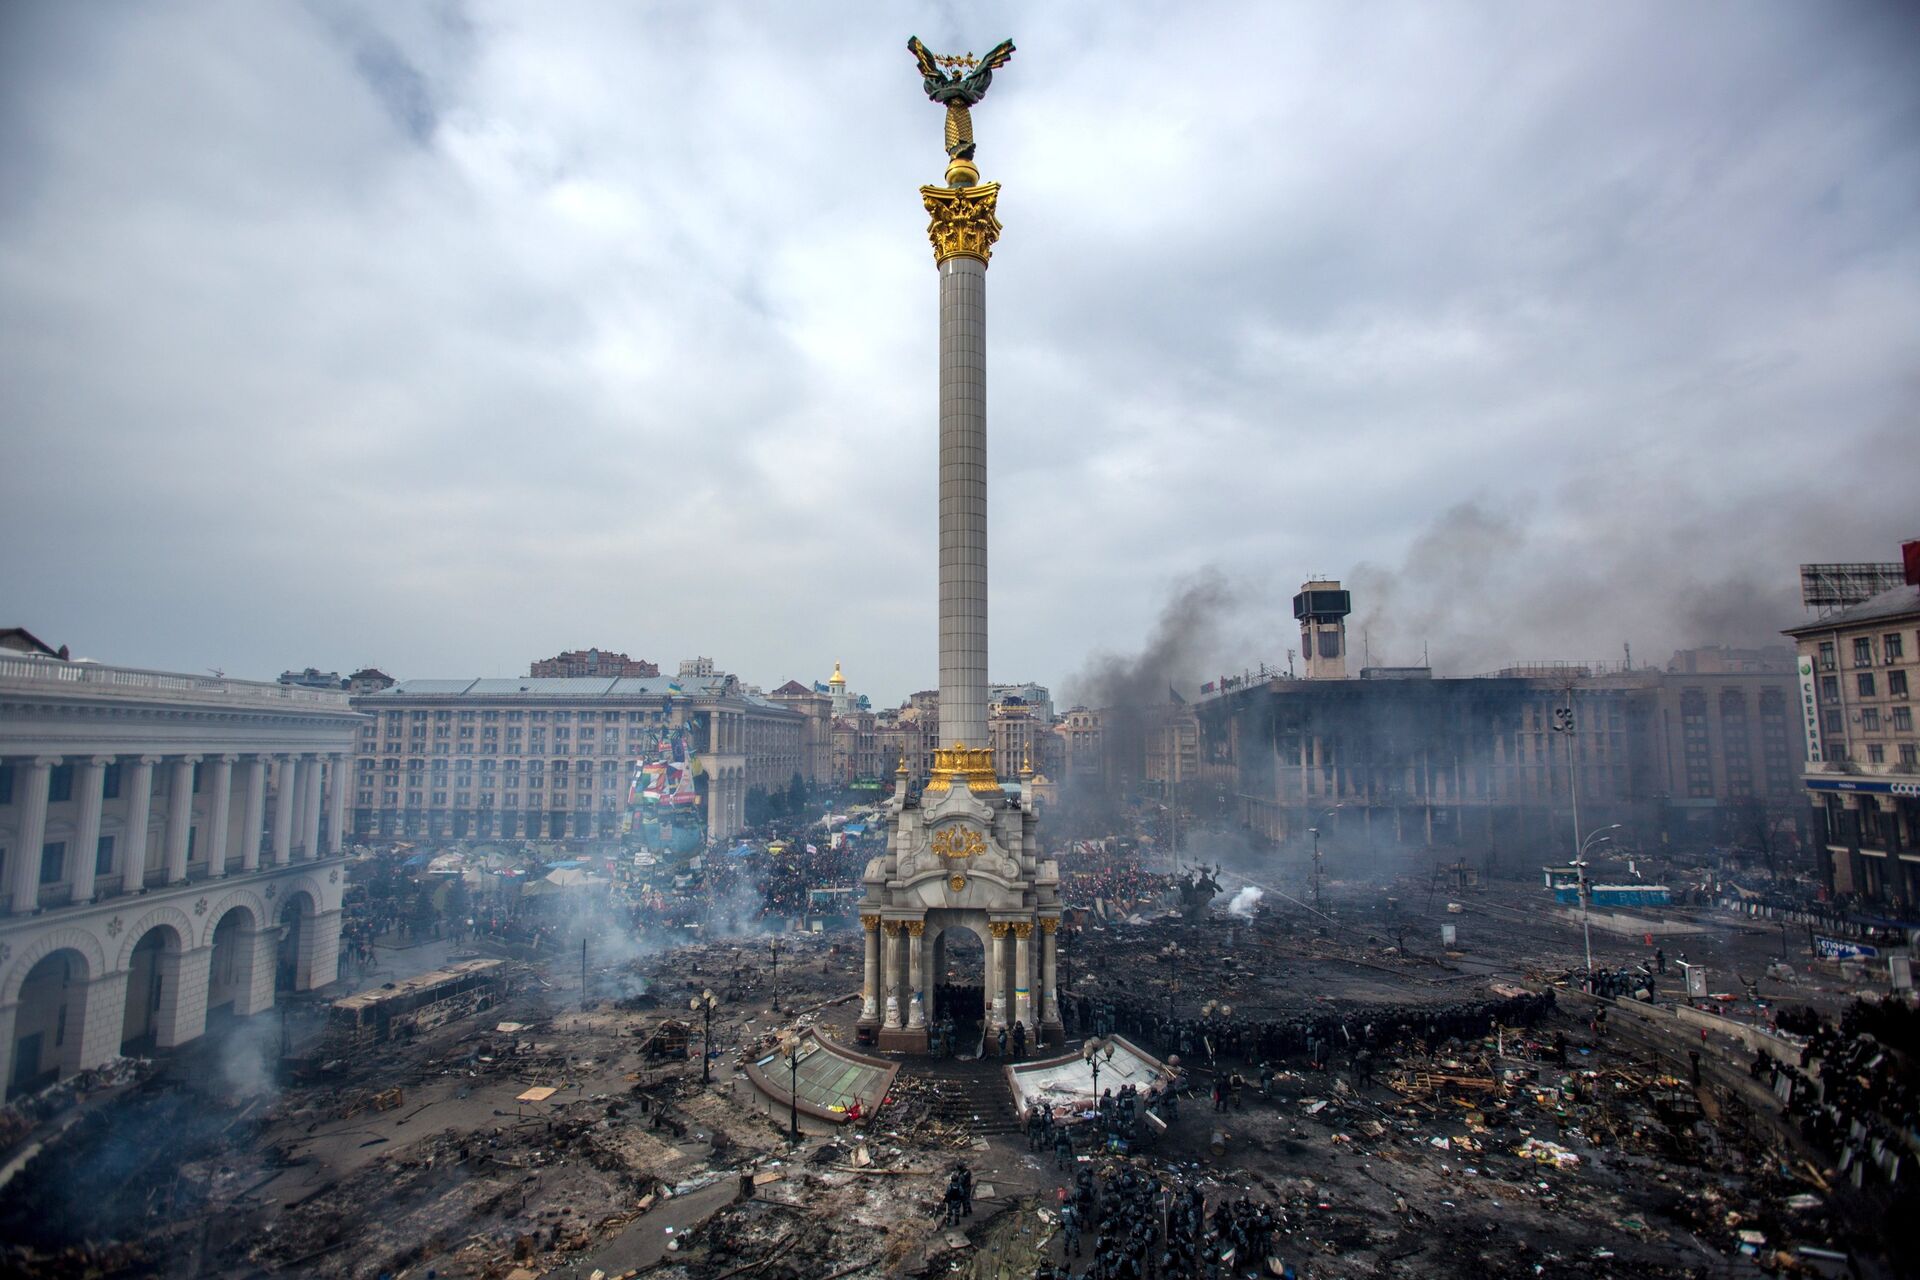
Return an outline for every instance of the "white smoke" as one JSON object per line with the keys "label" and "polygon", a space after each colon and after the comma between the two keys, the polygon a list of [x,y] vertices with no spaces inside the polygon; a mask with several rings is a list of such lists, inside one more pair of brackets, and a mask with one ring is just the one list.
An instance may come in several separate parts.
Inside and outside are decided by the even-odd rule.
{"label": "white smoke", "polygon": [[1237,891],[1226,907],[1230,914],[1247,919],[1252,919],[1254,908],[1263,896],[1263,889],[1248,885]]}

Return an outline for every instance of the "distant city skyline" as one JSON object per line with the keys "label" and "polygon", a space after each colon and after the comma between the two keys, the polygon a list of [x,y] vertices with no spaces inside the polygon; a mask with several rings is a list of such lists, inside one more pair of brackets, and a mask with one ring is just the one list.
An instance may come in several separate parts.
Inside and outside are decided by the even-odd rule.
{"label": "distant city skyline", "polygon": [[[1553,12],[1434,3],[1345,10],[1215,5],[1066,14],[1001,3],[948,8],[655,11],[611,5],[535,15],[440,7],[14,7],[0,23],[9,105],[0,115],[0,406],[7,424],[0,621],[104,662],[270,680],[287,668],[498,677],[582,644],[607,643],[668,670],[698,653],[763,688],[843,669],[881,707],[934,686],[935,315],[918,185],[940,175],[904,34],[956,52],[1017,36],[1020,62],[983,110],[980,161],[1009,230],[991,268],[992,679],[1046,683],[1069,706],[1104,652],[1130,655],[1171,625],[1179,667],[1196,681],[1270,661],[1297,643],[1287,603],[1302,580],[1326,573],[1354,591],[1354,651],[1468,675],[1513,661],[1775,642],[1798,622],[1798,563],[1885,559],[1911,536],[1912,334],[1920,331],[1920,153],[1912,145],[1920,19],[1904,7],[1614,5]],[[1196,577],[1216,582],[1202,614],[1165,613]]]}

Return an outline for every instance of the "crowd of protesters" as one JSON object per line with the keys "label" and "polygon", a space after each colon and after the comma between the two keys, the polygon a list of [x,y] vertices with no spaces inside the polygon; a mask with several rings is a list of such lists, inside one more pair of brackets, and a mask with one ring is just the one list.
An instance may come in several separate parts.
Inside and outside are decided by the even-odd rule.
{"label": "crowd of protesters", "polygon": [[1784,1062],[1764,1050],[1756,1050],[1749,1073],[1784,1098],[1786,1115],[1796,1119],[1808,1141],[1846,1173],[1873,1164],[1884,1153],[1909,1151],[1920,1144],[1920,1087],[1916,1086],[1913,1065],[1920,1056],[1920,1013],[1905,1004],[1854,1002],[1843,1012],[1837,1027],[1810,1013],[1807,1042],[1794,1063]]}
{"label": "crowd of protesters", "polygon": [[1239,1015],[1192,1017],[1171,1015],[1163,1001],[1127,995],[1096,999],[1075,992],[1061,996],[1070,1029],[1102,1037],[1117,1032],[1152,1046],[1161,1055],[1177,1053],[1184,1059],[1262,1061],[1298,1055],[1323,1063],[1335,1052],[1349,1056],[1364,1048],[1376,1051],[1400,1042],[1432,1050],[1449,1041],[1465,1041],[1489,1035],[1496,1026],[1532,1026],[1555,1006],[1551,991],[1434,1006],[1385,1004],[1370,1008],[1364,1015],[1300,1014],[1278,1019],[1256,1019]]}
{"label": "crowd of protesters", "polygon": [[1081,1167],[1061,1193],[1060,1216],[1063,1268],[1047,1264],[1038,1273],[1039,1280],[1057,1280],[1077,1272],[1093,1280],[1190,1280],[1262,1270],[1274,1247],[1276,1233],[1284,1228],[1284,1212],[1244,1196],[1220,1196],[1210,1207],[1203,1184],[1174,1175],[1159,1175],[1123,1164],[1113,1164],[1101,1172]]}

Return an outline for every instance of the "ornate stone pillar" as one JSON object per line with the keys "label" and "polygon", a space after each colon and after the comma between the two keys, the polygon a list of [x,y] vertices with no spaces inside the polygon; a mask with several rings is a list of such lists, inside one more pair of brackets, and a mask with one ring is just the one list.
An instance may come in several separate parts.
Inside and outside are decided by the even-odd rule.
{"label": "ornate stone pillar", "polygon": [[165,861],[164,884],[175,884],[187,880],[188,847],[191,829],[194,771],[201,758],[196,755],[186,755],[174,758],[171,769],[164,854]]}
{"label": "ornate stone pillar", "polygon": [[1014,1018],[1025,1026],[1030,1034],[1038,1030],[1033,1014],[1031,991],[1032,982],[1031,939],[1033,928],[1031,921],[1021,921],[1011,925],[1016,938],[1014,985]]}
{"label": "ornate stone pillar", "polygon": [[910,993],[908,1026],[912,1028],[925,1027],[924,955],[925,943],[924,938],[925,920],[907,921],[905,926],[908,937]]}
{"label": "ornate stone pillar", "polygon": [[117,860],[122,870],[122,886],[124,891],[134,891],[144,887],[151,815],[153,769],[160,757],[142,755],[135,758],[128,779],[124,847],[117,854]]}
{"label": "ornate stone pillar", "polygon": [[256,755],[247,762],[246,789],[240,834],[243,872],[251,872],[258,869],[264,831],[266,778],[268,767],[267,757]]}
{"label": "ornate stone pillar", "polygon": [[11,1081],[13,1074],[13,1062],[12,1057],[16,1040],[15,1035],[18,1003],[0,1005],[0,1080]]}
{"label": "ornate stone pillar", "polygon": [[104,796],[105,769],[112,761],[112,756],[93,756],[78,766],[79,810],[74,841],[74,860],[72,878],[72,901],[76,904],[90,902],[94,895],[99,837]]}
{"label": "ornate stone pillar", "polygon": [[274,1001],[274,985],[278,956],[279,930],[277,925],[267,924],[253,930],[242,930],[238,936],[239,962],[236,978],[236,994],[233,1009],[237,1016],[249,1016],[271,1008]]}
{"label": "ornate stone pillar", "polygon": [[308,970],[310,987],[325,987],[340,979],[340,942],[343,911],[339,908],[316,912],[312,922],[311,946],[303,961]]}
{"label": "ornate stone pillar", "polygon": [[343,752],[331,757],[330,770],[329,822],[326,840],[326,854],[337,855],[343,852],[347,789],[352,783],[352,757]]}
{"label": "ornate stone pillar", "polygon": [[275,787],[275,805],[272,860],[274,866],[284,866],[290,863],[294,820],[296,757],[289,755],[279,757]]}
{"label": "ornate stone pillar", "polygon": [[88,983],[81,1022],[76,1068],[82,1071],[100,1066],[120,1055],[129,974],[125,970],[98,976]]}
{"label": "ornate stone pillar", "polygon": [[301,828],[301,843],[304,860],[315,860],[321,856],[320,841],[320,829],[322,798],[322,757],[314,755],[305,762],[303,817]]}
{"label": "ornate stone pillar", "polygon": [[885,934],[884,943],[882,997],[884,1012],[884,1026],[890,1029],[898,1029],[903,1025],[898,996],[899,945],[901,921],[883,921],[881,926]]}
{"label": "ornate stone pillar", "polygon": [[297,754],[288,757],[286,784],[292,791],[292,809],[289,820],[288,850],[290,863],[295,856],[305,824],[306,780],[307,758]]}
{"label": "ornate stone pillar", "polygon": [[34,757],[22,772],[21,816],[13,853],[9,881],[12,915],[32,914],[38,906],[40,868],[44,845],[51,773],[60,758],[56,756]]}
{"label": "ornate stone pillar", "polygon": [[1056,982],[1057,964],[1057,929],[1059,921],[1054,917],[1044,917],[1040,920],[1043,936],[1040,1020],[1043,1025],[1060,1022]]}
{"label": "ornate stone pillar", "polygon": [[232,755],[221,755],[213,758],[213,783],[208,824],[208,837],[205,843],[208,875],[212,878],[224,877],[226,873],[230,818],[232,767],[236,757]]}
{"label": "ornate stone pillar", "polygon": [[988,1027],[992,1029],[1008,1025],[1005,985],[1006,967],[1006,941],[1010,927],[1008,923],[995,921],[988,924],[992,942],[989,957],[986,990]]}
{"label": "ornate stone pillar", "polygon": [[877,1021],[879,1014],[880,956],[879,916],[863,915],[861,921],[863,927],[865,956],[861,1020],[869,1022]]}
{"label": "ornate stone pillar", "polygon": [[175,951],[162,951],[157,958],[162,994],[154,1025],[156,1048],[172,1048],[198,1037],[205,1029],[212,950],[211,946]]}

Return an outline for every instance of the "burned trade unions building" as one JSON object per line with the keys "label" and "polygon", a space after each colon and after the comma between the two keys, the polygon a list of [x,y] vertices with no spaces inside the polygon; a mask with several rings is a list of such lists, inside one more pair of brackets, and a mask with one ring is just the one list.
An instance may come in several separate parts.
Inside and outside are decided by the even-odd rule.
{"label": "burned trade unions building", "polygon": [[1333,847],[1451,847],[1492,856],[1570,840],[1576,799],[1583,832],[1618,823],[1638,846],[1734,840],[1797,849],[1803,836],[1791,652],[1713,648],[1681,651],[1663,668],[1622,663],[1539,661],[1471,677],[1437,677],[1430,667],[1365,667],[1350,675],[1345,620],[1351,601],[1338,582],[1311,582],[1294,599],[1306,664],[1300,676],[1268,671],[1210,682],[1193,710],[1198,727],[1197,782],[1215,787],[1245,825],[1274,840],[1300,840],[1315,830]]}

